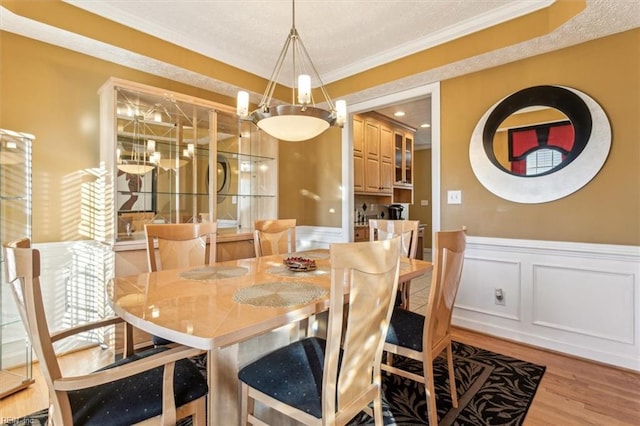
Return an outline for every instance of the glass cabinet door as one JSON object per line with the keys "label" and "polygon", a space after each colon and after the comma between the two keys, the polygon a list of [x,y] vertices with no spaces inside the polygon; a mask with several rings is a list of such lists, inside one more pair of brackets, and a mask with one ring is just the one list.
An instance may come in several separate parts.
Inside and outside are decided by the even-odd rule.
{"label": "glass cabinet door", "polygon": [[276,160],[277,150],[277,140],[258,130],[254,123],[246,121],[240,121],[234,116],[219,114],[218,127],[216,183],[217,181],[217,218],[219,227],[236,227],[240,229],[252,229],[255,220],[276,218],[277,209],[277,164]]}
{"label": "glass cabinet door", "polygon": [[111,77],[99,90],[101,106],[101,157],[105,170],[105,189],[113,188],[113,200],[105,201],[106,218],[104,236],[97,239],[131,246],[144,241],[144,223],[181,223],[217,220],[219,228],[230,227],[250,229],[256,219],[277,218],[277,140],[259,130],[255,124],[238,119],[235,108],[182,94]]}
{"label": "glass cabinet door", "polygon": [[405,133],[397,130],[394,134],[394,141],[395,155],[394,159],[395,177],[394,185],[407,186],[411,186],[413,183],[413,172],[412,168],[413,164],[413,135],[410,133]]}
{"label": "glass cabinet door", "polygon": [[[31,201],[32,185],[31,154],[33,135],[0,129],[0,241],[2,245],[26,237],[31,237]],[[32,354],[30,345],[9,285],[5,281],[4,251],[0,249],[0,398],[28,386],[33,382],[31,371]]]}
{"label": "glass cabinet door", "polygon": [[212,153],[214,113],[213,109],[182,101],[166,96],[123,88],[116,88],[116,115],[117,137],[116,153],[115,206],[117,213],[117,241],[141,237],[144,232],[144,223],[181,223],[199,221],[202,214],[208,216],[213,213],[209,195],[210,172],[208,166]]}

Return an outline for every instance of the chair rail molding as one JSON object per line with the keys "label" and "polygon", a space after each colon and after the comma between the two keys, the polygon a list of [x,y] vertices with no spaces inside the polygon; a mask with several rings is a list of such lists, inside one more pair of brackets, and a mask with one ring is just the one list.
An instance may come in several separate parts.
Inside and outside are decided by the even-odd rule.
{"label": "chair rail molding", "polygon": [[[469,236],[465,264],[452,322],[458,326],[568,354],[633,370],[640,371],[640,247],[584,243],[508,239]],[[500,304],[495,298],[495,290],[501,290],[504,296]]]}

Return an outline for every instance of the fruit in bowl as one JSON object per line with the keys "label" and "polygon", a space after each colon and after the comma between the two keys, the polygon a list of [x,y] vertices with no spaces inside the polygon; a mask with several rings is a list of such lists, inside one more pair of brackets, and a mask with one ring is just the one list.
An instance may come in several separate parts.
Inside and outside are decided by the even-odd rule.
{"label": "fruit in bowl", "polygon": [[312,271],[317,268],[315,261],[311,259],[300,257],[287,257],[283,262],[288,269],[295,272],[301,272]]}

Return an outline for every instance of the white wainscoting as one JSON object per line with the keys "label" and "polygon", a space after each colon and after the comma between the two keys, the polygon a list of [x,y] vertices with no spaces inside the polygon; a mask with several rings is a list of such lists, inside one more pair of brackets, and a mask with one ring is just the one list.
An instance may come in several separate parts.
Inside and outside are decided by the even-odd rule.
{"label": "white wainscoting", "polygon": [[328,249],[331,243],[348,242],[348,235],[343,235],[342,228],[328,227],[306,226],[296,226],[296,249],[299,251],[309,250],[317,248],[321,248]]}
{"label": "white wainscoting", "polygon": [[[628,246],[488,238],[469,236],[461,284],[452,323],[462,327],[609,364],[640,371],[640,247]],[[503,289],[504,305],[495,304],[495,289]]]}

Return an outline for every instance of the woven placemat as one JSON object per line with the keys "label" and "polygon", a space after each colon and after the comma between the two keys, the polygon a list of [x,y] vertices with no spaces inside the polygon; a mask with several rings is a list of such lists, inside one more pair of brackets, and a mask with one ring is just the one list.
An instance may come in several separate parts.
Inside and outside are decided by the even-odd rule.
{"label": "woven placemat", "polygon": [[268,282],[270,283],[259,284],[242,288],[237,291],[233,297],[234,302],[242,304],[247,304],[260,307],[285,307],[306,304],[323,297],[328,294],[327,290],[322,287],[311,283],[297,282]]}
{"label": "woven placemat", "polygon": [[201,267],[181,272],[177,275],[182,278],[192,280],[205,281],[229,278],[238,277],[248,274],[248,269],[244,267],[216,266],[208,266],[206,267]]}

